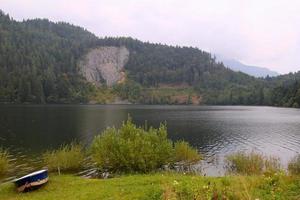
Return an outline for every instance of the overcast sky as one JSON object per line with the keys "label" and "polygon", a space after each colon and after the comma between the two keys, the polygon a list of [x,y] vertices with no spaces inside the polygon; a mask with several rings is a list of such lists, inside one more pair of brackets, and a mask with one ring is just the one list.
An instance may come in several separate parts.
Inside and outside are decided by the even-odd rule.
{"label": "overcast sky", "polygon": [[16,20],[36,18],[47,18],[53,21],[65,21],[85,28],[99,36],[130,36],[144,41],[157,42],[175,45],[194,46],[212,53],[239,60],[246,64],[262,66],[283,73],[300,70],[300,0],[0,0],[0,8]]}

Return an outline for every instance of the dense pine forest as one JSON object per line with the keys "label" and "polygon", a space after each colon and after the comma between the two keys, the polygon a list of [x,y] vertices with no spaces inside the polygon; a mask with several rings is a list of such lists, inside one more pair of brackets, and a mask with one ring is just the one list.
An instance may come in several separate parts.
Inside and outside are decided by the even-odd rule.
{"label": "dense pine forest", "polygon": [[41,20],[40,19],[17,22],[13,20],[2,12],[0,14],[0,101],[5,102],[25,102],[38,103],[73,102],[80,102],[86,100],[87,85],[83,79],[78,75],[76,67],[76,62],[85,51],[97,43],[97,37],[81,28],[70,25],[66,23],[52,23],[45,19]]}
{"label": "dense pine forest", "polygon": [[[155,44],[124,37],[116,38],[99,38],[85,29],[64,22],[54,23],[46,19],[36,19],[19,22],[12,19],[5,12],[0,12],[0,102],[11,103],[87,103],[94,99],[99,103],[110,103],[117,97],[136,103],[159,104],[194,103],[194,98],[198,99],[197,104],[240,105],[267,105],[300,107],[300,73],[292,73],[272,78],[256,78],[240,72],[235,72],[227,68],[221,63],[216,61],[215,57],[208,53],[192,47],[169,46],[162,44]],[[103,84],[99,86],[90,83],[81,75],[78,64],[84,55],[91,49],[100,46],[125,46],[130,52],[129,59],[125,66],[126,78],[125,82],[108,87]]]}

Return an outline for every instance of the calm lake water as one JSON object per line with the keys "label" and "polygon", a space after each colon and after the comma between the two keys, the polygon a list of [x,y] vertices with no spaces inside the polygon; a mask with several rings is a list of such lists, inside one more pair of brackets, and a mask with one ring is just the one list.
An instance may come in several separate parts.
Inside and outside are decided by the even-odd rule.
{"label": "calm lake water", "polygon": [[233,106],[160,106],[138,105],[24,105],[0,105],[0,145],[15,150],[22,151],[23,154],[32,155],[45,151],[47,149],[55,148],[62,144],[76,140],[87,144],[91,142],[92,138],[108,126],[118,126],[130,115],[135,123],[142,125],[147,121],[148,126],[158,127],[160,122],[167,122],[170,139],[175,140],[183,139],[189,142],[205,155],[205,160],[203,164],[204,172],[209,175],[218,175],[223,173],[223,159],[225,155],[242,150],[249,151],[254,150],[265,154],[278,156],[281,160],[284,166],[290,158],[300,152],[300,110],[289,108],[259,107]]}

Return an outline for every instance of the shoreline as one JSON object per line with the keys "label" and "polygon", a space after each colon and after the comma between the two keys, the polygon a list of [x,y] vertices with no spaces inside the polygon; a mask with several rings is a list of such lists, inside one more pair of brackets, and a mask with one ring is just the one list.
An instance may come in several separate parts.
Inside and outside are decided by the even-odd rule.
{"label": "shoreline", "polygon": [[1,105],[18,106],[178,106],[197,107],[260,107],[277,108],[296,109],[300,109],[300,108],[294,107],[288,107],[269,105],[230,105],[202,104],[197,105],[193,104],[149,104],[129,103],[109,103],[105,104],[89,103],[48,103],[42,104],[22,103],[16,103],[0,102],[0,107]]}

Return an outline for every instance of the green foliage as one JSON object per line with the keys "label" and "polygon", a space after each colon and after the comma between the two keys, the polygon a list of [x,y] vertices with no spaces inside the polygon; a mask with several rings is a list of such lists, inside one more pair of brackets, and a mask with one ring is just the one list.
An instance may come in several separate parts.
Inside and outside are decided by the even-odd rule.
{"label": "green foliage", "polygon": [[144,88],[141,93],[140,102],[146,104],[197,104],[200,102],[192,102],[192,96],[197,97],[198,97],[197,93],[191,87],[179,88],[175,86],[172,87],[148,88]]}
{"label": "green foliage", "polygon": [[[218,63],[212,55],[206,52],[202,51],[197,48],[172,46],[143,42],[129,38],[119,37],[121,38],[104,38],[99,41],[99,45],[126,46],[131,52],[129,60],[125,67],[128,73],[128,78],[140,84],[144,88],[153,90],[151,91],[142,92],[138,102],[150,104],[163,104],[167,103],[174,104],[179,103],[172,100],[172,98],[160,93],[161,84],[171,84],[175,86],[185,84],[187,88],[191,88],[199,95],[204,96],[203,103],[212,104],[265,104],[264,95],[264,81],[239,72],[235,72],[225,67],[222,63]],[[131,96],[124,90],[123,96]]]}
{"label": "green foliage", "polygon": [[115,172],[144,172],[142,173],[153,171],[161,168],[165,165],[176,163],[182,163],[187,166],[190,166],[197,163],[201,158],[200,154],[185,141],[176,142],[174,146],[171,141],[167,138],[167,128],[162,123],[158,129],[151,127],[147,130],[132,123],[131,119],[126,120],[119,129],[113,128],[108,128],[101,134],[95,137],[91,146],[91,152],[92,158],[97,164],[100,169]]}
{"label": "green foliage", "polygon": [[257,154],[253,152],[249,154],[247,154],[243,152],[240,152],[232,155],[230,155],[226,158],[227,166],[227,170],[234,173],[250,175],[251,174],[261,174],[263,170],[264,164],[263,156],[261,154]]}
{"label": "green foliage", "polygon": [[208,53],[195,48],[172,46],[143,42],[129,38],[119,37],[121,38],[104,38],[99,40],[99,45],[126,46],[132,53],[125,67],[128,74],[128,80],[138,83],[143,87],[139,89],[137,95],[130,95],[131,91],[127,86],[122,91],[121,96],[129,99],[133,102],[152,104],[180,104],[180,102],[173,101],[172,96],[177,94],[168,95],[161,92],[161,84],[170,84],[174,85],[187,84],[186,88],[192,88],[196,95],[202,97],[200,102],[206,104],[229,105],[267,105],[282,106],[299,107],[300,103],[300,72],[296,73],[292,73],[273,78],[268,77],[264,78],[255,78],[240,72],[235,72],[227,68],[225,68],[223,64],[218,62]]}
{"label": "green foliage", "polygon": [[84,160],[84,156],[83,149],[81,145],[72,143],[73,144],[67,145],[62,145],[59,149],[51,151],[48,151],[43,154],[43,160],[47,167],[48,167],[49,171],[58,171],[58,173],[63,172],[77,171],[81,168]]}
{"label": "green foliage", "polygon": [[90,103],[105,104],[113,102],[116,96],[116,94],[113,90],[113,89],[103,86],[102,87],[90,86],[88,95],[88,99]]}
{"label": "green foliage", "polygon": [[158,169],[172,161],[173,150],[171,141],[167,139],[167,133],[166,126],[162,124],[158,129],[152,128],[152,127],[146,130],[133,124],[129,118],[126,122],[124,122],[120,129],[112,128],[106,129],[102,134],[95,137],[91,146],[92,159],[96,162],[101,170],[105,170],[121,172],[147,172]]}
{"label": "green foliage", "polygon": [[174,144],[175,153],[175,162],[182,162],[188,165],[194,164],[200,161],[201,160],[201,156],[196,149],[190,146],[187,142],[183,141],[179,141]]}
{"label": "green foliage", "polygon": [[209,199],[230,199],[234,200],[247,199],[297,199],[297,195],[299,195],[299,191],[300,185],[296,183],[300,180],[296,177],[291,177],[290,179],[286,176],[279,174],[275,174],[271,176],[237,176],[215,177],[197,178],[193,176],[179,177],[174,177],[172,181],[164,186],[164,199],[182,199],[187,200],[192,199],[196,200]]}
{"label": "green foliage", "polygon": [[47,20],[35,19],[18,22],[1,12],[0,15],[0,27],[1,25],[0,37],[0,102],[13,102],[20,103],[24,102],[37,103],[55,103],[86,102],[88,86],[83,78],[79,75],[76,63],[87,50],[96,45],[98,38],[94,35],[82,28],[65,23],[54,23]]}
{"label": "green foliage", "polygon": [[284,75],[271,79],[270,78],[269,84],[272,89],[271,98],[271,105],[281,106],[298,108],[300,104],[300,72],[296,72],[298,73],[291,73]]}
{"label": "green foliage", "polygon": [[8,156],[9,156],[8,151],[0,148],[0,178],[7,174],[10,167],[9,159]]}
{"label": "green foliage", "polygon": [[288,164],[288,170],[290,174],[295,175],[300,175],[300,155],[298,155],[294,157]]}
{"label": "green foliage", "polygon": [[131,80],[127,80],[123,83],[121,83],[114,86],[114,90],[122,99],[126,99],[133,103],[142,101],[141,100],[140,96],[141,94],[142,86],[139,84]]}
{"label": "green foliage", "polygon": [[265,157],[264,160],[264,174],[266,175],[270,175],[275,174],[281,172],[282,172],[282,166],[279,158],[278,157],[268,156],[270,157]]}
{"label": "green foliage", "polygon": [[[14,21],[1,12],[0,19],[0,24],[3,30],[0,34],[0,102],[7,102],[56,103],[87,102],[90,96],[94,102],[104,103],[111,100],[111,95],[104,92],[90,93],[89,85],[80,74],[77,64],[85,53],[90,49],[97,46],[126,46],[131,52],[128,62],[125,67],[128,75],[127,82],[116,86],[116,91],[121,97],[132,102],[149,103],[178,103],[169,96],[148,92],[141,92],[142,88],[157,87],[161,84],[180,84],[184,83],[196,90],[198,94],[205,93],[205,103],[214,104],[259,104],[258,100],[250,95],[256,91],[251,85],[260,81],[245,74],[234,72],[226,68],[208,53],[195,48],[187,47],[175,47],[159,44],[146,43],[129,38],[99,38],[82,28],[65,23],[54,23],[47,20],[29,20],[21,22]],[[238,93],[239,87],[248,91],[244,94]]]}
{"label": "green foliage", "polygon": [[228,172],[231,173],[246,175],[257,175],[265,173],[266,174],[272,174],[280,171],[281,167],[279,159],[274,157],[266,157],[259,153],[254,152],[248,153],[243,152],[239,152],[234,154],[230,155],[225,158],[226,166],[225,166]]}
{"label": "green foliage", "polygon": [[[27,20],[19,22],[12,19],[1,11],[0,16],[0,102],[25,103],[84,103],[91,101],[98,103],[107,103],[113,101],[114,97],[118,95],[122,98],[134,103],[159,104],[191,104],[191,94],[201,98],[201,103],[206,104],[235,105],[263,105],[286,106],[299,108],[300,103],[300,72],[284,75],[274,78],[255,78],[240,72],[235,72],[225,67],[210,54],[197,48],[172,46],[160,44],[153,44],[125,37],[113,38],[99,38],[82,28],[66,23],[54,23],[44,19]],[[115,86],[113,90],[98,88],[87,82],[81,74],[78,64],[85,54],[91,49],[100,46],[124,46],[130,50],[129,60],[125,67],[127,76],[125,82]],[[185,88],[190,88],[193,92],[184,95],[180,92],[164,94],[161,88],[163,84],[170,84],[180,88],[178,85],[185,85]],[[179,101],[173,97],[179,95]]]}
{"label": "green foliage", "polygon": [[[284,191],[284,190],[288,190],[287,185],[289,185],[289,183],[284,183],[284,178],[285,180],[286,176],[284,173],[275,173],[275,174],[268,176],[264,176],[263,180],[258,184],[259,187],[261,191],[261,198],[266,199],[271,197],[271,199],[282,199]],[[291,189],[293,186],[290,185]],[[289,198],[284,198],[287,199]]]}

